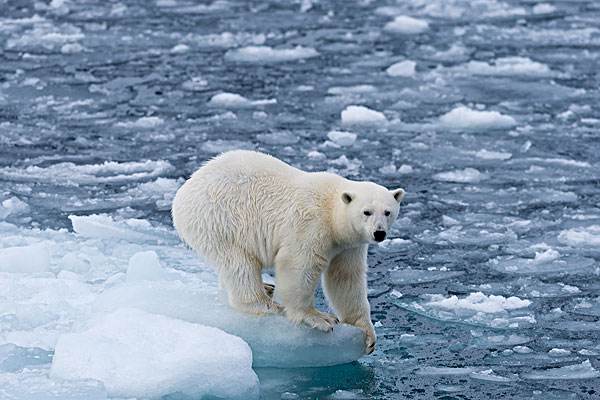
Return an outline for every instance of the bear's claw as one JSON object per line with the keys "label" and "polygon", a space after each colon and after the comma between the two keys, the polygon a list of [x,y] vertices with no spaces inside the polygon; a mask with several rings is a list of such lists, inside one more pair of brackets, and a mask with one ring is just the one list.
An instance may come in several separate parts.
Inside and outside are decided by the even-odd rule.
{"label": "bear's claw", "polygon": [[268,296],[272,298],[274,293],[275,287],[274,285],[266,283],[263,283],[264,289]]}

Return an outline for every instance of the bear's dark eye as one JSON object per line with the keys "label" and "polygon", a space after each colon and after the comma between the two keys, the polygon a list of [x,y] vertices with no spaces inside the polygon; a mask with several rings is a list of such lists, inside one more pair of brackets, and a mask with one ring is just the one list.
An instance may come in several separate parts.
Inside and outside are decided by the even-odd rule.
{"label": "bear's dark eye", "polygon": [[370,216],[372,215],[371,211],[367,211],[369,210],[363,212],[365,216]]}
{"label": "bear's dark eye", "polygon": [[391,212],[386,210],[384,213],[385,216],[390,216]]}

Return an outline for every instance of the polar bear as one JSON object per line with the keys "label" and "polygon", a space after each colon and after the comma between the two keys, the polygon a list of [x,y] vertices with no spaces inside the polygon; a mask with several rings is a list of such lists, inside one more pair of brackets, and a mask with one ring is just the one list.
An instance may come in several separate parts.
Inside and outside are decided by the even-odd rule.
{"label": "polar bear", "polygon": [[[172,207],[172,216],[176,230],[183,240],[218,269],[220,285],[226,289],[230,306],[244,312],[258,314],[284,312],[288,319],[297,324],[302,323],[323,331],[331,331],[336,323],[341,322],[357,326],[365,332],[366,353],[372,353],[376,337],[370,317],[366,277],[368,243],[382,242],[399,212],[399,204],[405,193],[403,189],[389,190],[375,183],[351,181],[331,173],[301,171],[271,156],[254,151],[236,150],[224,153],[209,161],[194,173],[177,192]],[[321,275],[326,296],[336,315],[318,311],[314,304],[314,293]],[[261,274],[262,268],[275,266],[275,296],[272,286],[263,284]],[[272,298],[280,300],[281,306]]]}

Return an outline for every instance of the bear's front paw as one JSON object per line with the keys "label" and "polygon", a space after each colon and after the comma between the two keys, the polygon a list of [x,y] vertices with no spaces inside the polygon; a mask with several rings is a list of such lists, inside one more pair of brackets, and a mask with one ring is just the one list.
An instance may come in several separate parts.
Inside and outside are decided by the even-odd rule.
{"label": "bear's front paw", "polygon": [[312,310],[301,312],[288,311],[287,314],[289,319],[296,323],[304,323],[312,328],[320,330],[325,332],[329,332],[333,331],[334,326],[339,323],[338,319],[335,315],[327,313],[322,312],[315,309]]}
{"label": "bear's front paw", "polygon": [[355,325],[363,331],[365,335],[365,354],[370,354],[374,352],[376,341],[376,336],[373,325],[372,326],[371,320],[367,322],[357,322]]}

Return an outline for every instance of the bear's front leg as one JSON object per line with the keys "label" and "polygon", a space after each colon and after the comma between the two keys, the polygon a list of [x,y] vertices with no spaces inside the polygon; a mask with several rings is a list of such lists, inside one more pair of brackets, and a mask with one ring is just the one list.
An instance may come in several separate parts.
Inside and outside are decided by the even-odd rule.
{"label": "bear's front leg", "polygon": [[376,334],[370,316],[370,307],[367,295],[367,281],[366,277],[367,265],[367,244],[358,247],[346,250],[335,257],[323,274],[323,285],[328,301],[339,317],[341,322],[353,325],[361,329],[365,334],[365,351],[368,355],[374,351],[376,340]]}
{"label": "bear's front leg", "polygon": [[287,318],[296,324],[303,323],[313,328],[328,332],[332,331],[334,326],[339,322],[336,316],[331,314],[322,312],[316,309],[314,305],[314,292],[320,276],[326,265],[325,261],[311,256],[302,256],[281,251],[275,260],[276,276],[275,297],[281,300]]}

